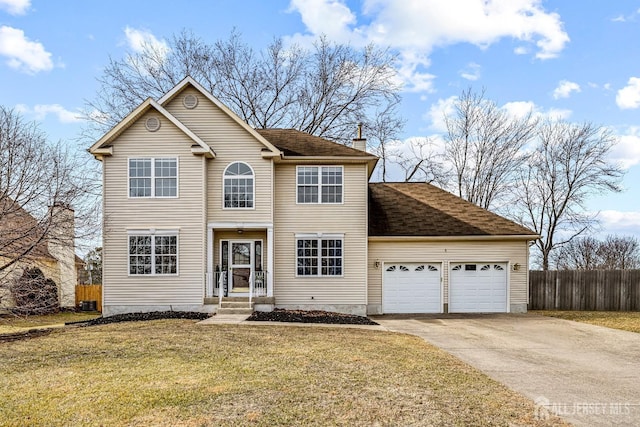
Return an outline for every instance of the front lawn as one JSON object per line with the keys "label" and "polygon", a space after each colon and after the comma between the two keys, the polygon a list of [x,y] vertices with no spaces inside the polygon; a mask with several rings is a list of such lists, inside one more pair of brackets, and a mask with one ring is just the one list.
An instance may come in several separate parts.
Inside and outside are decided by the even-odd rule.
{"label": "front lawn", "polygon": [[190,426],[239,425],[555,425],[560,420],[535,421],[533,403],[444,352],[413,336],[367,330],[328,328],[304,328],[288,326],[198,325],[192,320],[156,320],[64,329],[43,337],[0,344],[0,425],[177,425]]}
{"label": "front lawn", "polygon": [[37,316],[15,316],[11,315],[0,317],[0,334],[5,334],[9,333],[22,332],[31,329],[41,328],[62,327],[66,322],[70,322],[88,320],[99,317],[101,313],[93,312],[61,312],[56,314]]}
{"label": "front lawn", "polygon": [[635,332],[640,332],[640,312],[619,312],[597,311],[561,311],[541,310],[539,311],[531,311],[531,313],[535,313],[547,316],[587,323],[595,325]]}

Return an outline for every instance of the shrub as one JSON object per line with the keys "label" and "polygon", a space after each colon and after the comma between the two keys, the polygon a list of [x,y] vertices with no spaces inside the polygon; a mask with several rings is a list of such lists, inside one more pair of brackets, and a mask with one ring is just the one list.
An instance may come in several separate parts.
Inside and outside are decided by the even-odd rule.
{"label": "shrub", "polygon": [[59,310],[58,294],[58,290],[54,281],[49,278],[46,278],[39,268],[26,268],[21,277],[14,282],[11,288],[11,292],[16,306],[10,310],[15,314],[22,315],[38,315],[54,313]]}

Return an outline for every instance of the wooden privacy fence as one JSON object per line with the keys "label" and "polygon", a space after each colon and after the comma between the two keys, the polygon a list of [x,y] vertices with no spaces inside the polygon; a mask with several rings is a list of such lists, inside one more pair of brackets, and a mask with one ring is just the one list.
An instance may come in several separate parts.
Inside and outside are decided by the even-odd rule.
{"label": "wooden privacy fence", "polygon": [[569,310],[592,311],[640,311],[640,270],[567,270],[565,271],[530,271],[529,280],[529,310]]}
{"label": "wooden privacy fence", "polygon": [[96,307],[99,312],[102,312],[102,285],[76,285],[75,293],[75,297],[76,307],[80,305],[82,301],[96,301]]}

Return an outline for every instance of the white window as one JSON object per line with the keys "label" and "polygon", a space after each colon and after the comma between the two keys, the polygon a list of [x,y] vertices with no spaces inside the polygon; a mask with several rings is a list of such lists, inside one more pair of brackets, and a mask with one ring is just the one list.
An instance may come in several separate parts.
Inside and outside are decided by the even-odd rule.
{"label": "white window", "polygon": [[254,174],[252,169],[248,164],[241,162],[236,162],[231,164],[225,169],[224,176],[224,208],[254,208]]}
{"label": "white window", "polygon": [[296,238],[296,252],[297,276],[342,276],[343,272],[343,238]]}
{"label": "white window", "polygon": [[343,166],[299,166],[297,169],[297,203],[342,203],[343,197]]}
{"label": "white window", "polygon": [[142,197],[177,197],[177,190],[178,186],[177,177],[177,158],[137,158],[135,159],[129,159],[129,197],[135,198]]}
{"label": "white window", "polygon": [[177,275],[178,243],[177,234],[169,234],[155,235],[138,233],[140,234],[129,234],[129,275]]}

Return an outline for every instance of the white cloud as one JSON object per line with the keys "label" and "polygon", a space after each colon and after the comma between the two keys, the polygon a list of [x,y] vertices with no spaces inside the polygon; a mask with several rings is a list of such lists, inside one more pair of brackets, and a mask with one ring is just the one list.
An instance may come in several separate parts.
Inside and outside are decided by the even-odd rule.
{"label": "white cloud", "polygon": [[558,109],[552,108],[545,110],[530,101],[515,101],[506,103],[501,107],[513,116],[521,118],[531,112],[533,117],[543,119],[567,119],[572,114],[572,110],[562,109]]}
{"label": "white cloud", "polygon": [[529,49],[525,46],[519,46],[514,49],[514,53],[518,55],[524,55],[529,53]]}
{"label": "white cloud", "polygon": [[68,123],[77,123],[83,120],[80,112],[75,112],[67,110],[59,104],[39,104],[31,108],[24,104],[18,104],[15,108],[19,113],[33,115],[35,119],[41,121],[51,114],[57,118],[59,122],[67,124]]}
{"label": "white cloud", "polygon": [[467,80],[474,81],[478,80],[480,77],[481,71],[481,67],[478,63],[470,62],[465,69],[460,72],[460,76],[465,79]]}
{"label": "white cloud", "polygon": [[631,77],[628,82],[627,86],[621,89],[617,92],[616,101],[617,104],[620,109],[634,109],[640,107],[640,78],[636,77]]}
{"label": "white cloud", "polygon": [[624,168],[627,169],[635,165],[640,164],[640,127],[633,126],[627,129],[627,131],[623,134],[618,136],[618,142],[612,149],[610,155],[611,159],[619,164]]}
{"label": "white cloud", "polygon": [[569,81],[565,80],[559,82],[559,86],[555,88],[553,92],[553,99],[568,98],[572,92],[581,92],[580,85],[574,82]]}
{"label": "white cloud", "polygon": [[612,234],[633,235],[640,236],[640,212],[636,211],[626,211],[604,210],[599,212],[598,218],[600,219],[602,228],[602,234]]}
{"label": "white cloud", "polygon": [[157,39],[150,31],[142,29],[135,29],[127,26],[124,31],[128,46],[136,53],[142,53],[147,47],[151,47],[154,51],[158,53],[163,57],[170,51],[166,41]]}
{"label": "white cloud", "polygon": [[[545,119],[566,119],[572,114],[572,110],[560,109],[550,109],[544,110],[531,101],[512,101],[504,104],[501,108],[514,117],[521,118],[530,113],[536,118]],[[442,133],[447,131],[445,116],[451,116],[454,112],[457,96],[452,96],[445,99],[440,99],[432,104],[423,117],[426,120],[430,123],[429,128],[435,132]]]}
{"label": "white cloud", "polygon": [[51,59],[51,53],[47,52],[41,43],[32,41],[27,38],[22,30],[6,26],[0,26],[0,55],[7,58],[7,63],[10,67],[30,74],[34,74],[43,71],[47,71],[52,69],[54,65]]}
{"label": "white cloud", "polygon": [[30,0],[0,0],[0,9],[4,10],[10,14],[15,15],[21,15],[25,14],[30,7]]}
{"label": "white cloud", "polygon": [[[308,43],[310,39],[322,34],[335,41],[363,45],[370,42],[396,49],[401,53],[405,70],[413,70],[420,76],[416,79],[421,85],[425,83],[424,68],[429,64],[423,60],[412,63],[411,58],[425,59],[435,48],[464,43],[470,43],[484,49],[504,38],[511,38],[538,49],[535,56],[541,60],[556,57],[563,49],[569,39],[559,15],[545,10],[540,0],[437,0],[408,2],[404,0],[363,0],[362,15],[368,22],[358,26],[358,17],[343,0],[291,0],[289,11],[298,12],[307,30],[307,35],[295,34],[289,39],[299,43]],[[525,46],[517,47],[517,53],[524,53]],[[413,74],[409,74],[409,90],[411,85]]]}
{"label": "white cloud", "polygon": [[626,22],[626,17],[623,15],[619,15],[611,19],[612,22]]}
{"label": "white cloud", "polygon": [[425,114],[424,118],[430,122],[430,129],[436,132],[443,133],[447,131],[445,116],[451,116],[454,112],[455,104],[458,97],[456,96],[452,96],[445,99],[440,99],[431,105],[429,111]]}

